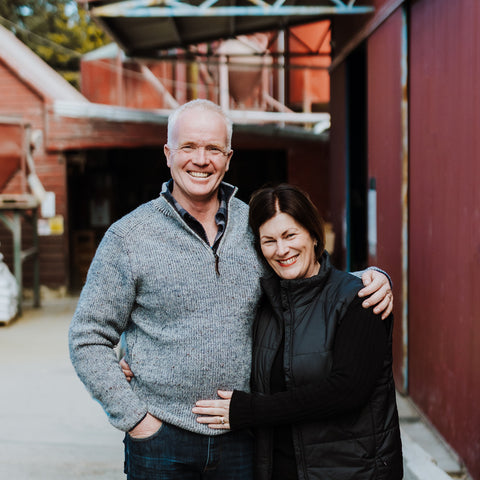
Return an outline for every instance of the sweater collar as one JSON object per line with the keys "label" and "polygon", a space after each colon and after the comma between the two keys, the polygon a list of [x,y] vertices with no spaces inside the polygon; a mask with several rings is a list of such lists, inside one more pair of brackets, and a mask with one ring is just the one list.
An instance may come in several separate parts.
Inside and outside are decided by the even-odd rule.
{"label": "sweater collar", "polygon": [[[225,200],[226,200],[227,204],[229,203],[231,198],[237,193],[238,188],[226,182],[221,181],[219,188],[224,196]],[[162,184],[162,188],[160,194],[162,196],[168,195],[168,192],[171,196],[173,189],[174,182],[172,178]]]}
{"label": "sweater collar", "polygon": [[[166,214],[169,214],[170,217],[173,212],[178,213],[174,205],[167,198],[168,194],[170,197],[173,189],[173,179],[170,179],[162,184],[162,187],[159,196],[154,201],[159,209],[161,211]],[[230,206],[231,200],[234,197],[238,190],[238,188],[230,184],[225,182],[221,182],[220,187],[223,195],[228,208]]]}

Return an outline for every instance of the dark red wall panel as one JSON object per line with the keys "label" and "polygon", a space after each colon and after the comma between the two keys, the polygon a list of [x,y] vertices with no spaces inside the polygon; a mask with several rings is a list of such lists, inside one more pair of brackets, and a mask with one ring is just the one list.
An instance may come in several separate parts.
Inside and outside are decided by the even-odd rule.
{"label": "dark red wall panel", "polygon": [[480,289],[480,92],[480,2],[476,0],[443,0],[429,1],[413,2],[411,10],[410,115],[411,120],[410,173],[410,392],[413,398],[465,462],[474,479],[480,479]]}
{"label": "dark red wall panel", "polygon": [[377,256],[369,258],[369,263],[377,265],[388,271],[392,278],[394,285],[393,289],[395,298],[394,311],[395,322],[394,331],[394,370],[397,388],[403,391],[404,379],[404,347],[402,325],[402,227],[402,121],[401,105],[402,97],[401,74],[401,64],[402,14],[398,9],[369,39],[367,56],[368,70],[368,176],[376,179],[377,199]]}

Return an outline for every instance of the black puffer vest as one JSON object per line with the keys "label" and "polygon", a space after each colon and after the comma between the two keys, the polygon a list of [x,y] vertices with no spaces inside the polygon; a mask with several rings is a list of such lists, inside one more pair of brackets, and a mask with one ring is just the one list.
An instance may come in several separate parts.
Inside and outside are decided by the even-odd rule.
{"label": "black puffer vest", "polygon": [[[272,276],[263,280],[262,285],[265,295],[260,307],[254,328],[253,381],[253,391],[269,394],[271,368],[285,329],[284,370],[287,389],[314,383],[328,375],[332,364],[332,351],[336,329],[350,304],[362,286],[360,279],[332,267],[327,253],[321,258],[321,269],[318,275],[307,279],[285,281]],[[293,425],[292,431],[299,480],[400,480],[403,476],[400,434],[392,369],[392,333],[393,319],[386,320],[389,331],[389,345],[380,377],[367,404],[360,409],[328,420],[301,423]],[[256,433],[256,480],[282,480],[271,478],[272,441],[270,429],[259,429]]]}

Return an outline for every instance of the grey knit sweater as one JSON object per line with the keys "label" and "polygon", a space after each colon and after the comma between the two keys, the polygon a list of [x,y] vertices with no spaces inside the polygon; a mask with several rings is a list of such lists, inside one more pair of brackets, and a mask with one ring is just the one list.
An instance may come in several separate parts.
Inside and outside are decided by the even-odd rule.
{"label": "grey knit sweater", "polygon": [[[264,271],[252,245],[252,237],[247,224],[248,206],[233,196],[229,200],[227,227],[217,250],[219,275],[215,267],[215,256],[211,248],[189,228],[170,204],[161,196],[138,208],[111,226],[103,238],[93,261],[70,327],[69,336],[71,360],[79,376],[93,397],[100,402],[115,427],[127,431],[134,427],[147,412],[162,420],[187,430],[210,435],[222,433],[199,424],[191,410],[198,399],[215,398],[217,389],[249,391],[251,352],[251,326],[260,294],[259,279]],[[122,374],[114,349],[125,331],[126,358],[135,376],[130,385]]]}

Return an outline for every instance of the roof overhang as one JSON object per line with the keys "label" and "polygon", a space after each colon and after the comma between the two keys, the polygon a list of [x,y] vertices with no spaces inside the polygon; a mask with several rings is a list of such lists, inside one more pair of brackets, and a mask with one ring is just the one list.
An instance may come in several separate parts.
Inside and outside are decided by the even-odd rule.
{"label": "roof overhang", "polygon": [[329,18],[335,15],[347,15],[372,13],[374,8],[369,0],[125,0],[121,1],[109,0],[77,0],[88,5],[91,14],[114,38],[130,57],[157,58],[162,50],[181,47],[185,48],[191,45],[263,31],[280,30],[292,26]]}
{"label": "roof overhang", "polygon": [[[57,101],[47,107],[45,144],[48,151],[60,151],[99,148],[163,147],[166,142],[168,116],[171,110],[141,110],[115,106],[87,103]],[[244,121],[245,112],[229,112],[234,121],[234,147],[251,145],[253,137],[261,138],[263,148],[271,148],[286,145],[296,140],[325,143],[329,133],[316,133],[313,129],[308,131],[291,124],[281,127],[277,126],[278,119],[269,112],[253,112],[261,116],[261,120],[271,122],[254,126]],[[281,117],[283,121],[298,122],[297,117]],[[311,118],[301,118],[302,121],[319,121],[313,113]],[[325,117],[325,122],[330,119]]]}

